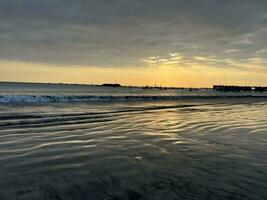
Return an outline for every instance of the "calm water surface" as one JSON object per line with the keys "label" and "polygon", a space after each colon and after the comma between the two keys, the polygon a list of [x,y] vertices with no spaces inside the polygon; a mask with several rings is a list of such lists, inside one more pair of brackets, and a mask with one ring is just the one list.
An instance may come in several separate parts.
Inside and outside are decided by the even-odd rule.
{"label": "calm water surface", "polygon": [[262,200],[267,199],[267,103],[266,98],[228,98],[226,99],[202,99],[167,101],[123,101],[87,102],[6,103],[0,104],[0,199],[129,199],[194,199],[198,200],[207,199],[233,199]]}

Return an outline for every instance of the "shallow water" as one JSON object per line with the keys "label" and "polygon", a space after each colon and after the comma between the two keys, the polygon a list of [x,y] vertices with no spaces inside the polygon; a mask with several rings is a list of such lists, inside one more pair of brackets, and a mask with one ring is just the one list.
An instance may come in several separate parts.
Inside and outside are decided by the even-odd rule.
{"label": "shallow water", "polygon": [[267,108],[266,99],[241,99],[158,101],[64,103],[40,103],[0,104],[0,199],[173,199],[257,199],[262,200],[267,199]]}
{"label": "shallow water", "polygon": [[267,92],[220,92],[209,89],[170,89],[162,89],[154,88],[146,89],[139,87],[131,88],[133,87],[108,87],[89,85],[56,84],[27,83],[16,83],[0,82],[0,104],[5,103],[34,103],[57,102],[77,102],[120,101],[145,101],[164,100],[199,99],[215,99],[238,98],[267,98]]}

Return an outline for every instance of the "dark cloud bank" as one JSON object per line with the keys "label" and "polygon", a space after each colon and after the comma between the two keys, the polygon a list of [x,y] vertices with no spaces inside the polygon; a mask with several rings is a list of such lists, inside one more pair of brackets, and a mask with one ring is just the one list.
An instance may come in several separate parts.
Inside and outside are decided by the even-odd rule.
{"label": "dark cloud bank", "polygon": [[176,52],[180,53],[187,59],[195,56],[214,57],[221,59],[233,59],[237,61],[256,57],[265,59],[267,55],[267,0],[261,0],[0,0],[0,59],[33,62],[39,62],[63,65],[71,64],[80,65],[113,66],[137,66],[144,65],[141,59],[152,56],[164,56]]}

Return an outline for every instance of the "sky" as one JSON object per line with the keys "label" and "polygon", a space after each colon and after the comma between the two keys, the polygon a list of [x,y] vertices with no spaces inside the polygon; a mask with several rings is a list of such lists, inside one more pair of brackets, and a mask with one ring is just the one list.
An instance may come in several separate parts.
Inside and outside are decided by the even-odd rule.
{"label": "sky", "polygon": [[267,85],[267,0],[262,0],[0,0],[0,81],[49,82],[82,83],[107,83],[118,82],[124,85],[151,85],[197,87],[209,87],[215,84],[256,85]]}

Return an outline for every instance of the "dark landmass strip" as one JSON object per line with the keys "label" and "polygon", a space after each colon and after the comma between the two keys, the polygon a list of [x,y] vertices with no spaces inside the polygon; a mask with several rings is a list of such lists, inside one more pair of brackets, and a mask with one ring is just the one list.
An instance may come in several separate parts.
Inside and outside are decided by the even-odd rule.
{"label": "dark landmass strip", "polygon": [[214,85],[213,88],[215,91],[230,92],[265,92],[267,91],[267,87],[255,86],[234,86],[218,85]]}
{"label": "dark landmass strip", "polygon": [[109,83],[105,83],[100,86],[109,87],[123,87],[119,84],[115,83],[116,84]]}

